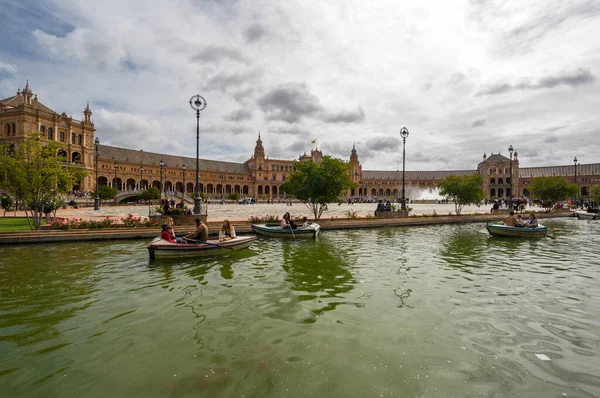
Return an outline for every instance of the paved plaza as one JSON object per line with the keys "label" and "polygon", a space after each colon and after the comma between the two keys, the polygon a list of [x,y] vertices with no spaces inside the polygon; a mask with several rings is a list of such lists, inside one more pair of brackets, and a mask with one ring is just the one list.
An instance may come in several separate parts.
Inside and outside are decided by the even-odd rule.
{"label": "paved plaza", "polygon": [[[280,217],[287,211],[294,217],[313,217],[308,208],[300,203],[295,203],[291,206],[281,203],[267,204],[261,203],[252,205],[226,204],[208,204],[208,218],[211,222],[225,219],[236,220],[247,220],[251,216],[276,215]],[[155,205],[126,205],[124,206],[103,206],[100,210],[96,211],[89,207],[75,209],[70,206],[66,209],[60,209],[56,212],[58,217],[69,218],[96,219],[108,217],[119,219],[130,214],[137,216],[148,216],[150,212],[154,213]],[[322,214],[322,218],[327,219],[333,217],[346,217],[346,211],[356,212],[359,216],[364,217],[368,214],[373,215],[377,203],[357,203],[352,205],[344,204],[339,205],[335,204],[329,205],[328,210]],[[454,204],[420,203],[413,203],[408,206],[412,208],[410,215],[416,215],[431,214],[446,215],[455,211]],[[490,212],[491,206],[467,206],[463,208],[462,214],[481,214]]]}

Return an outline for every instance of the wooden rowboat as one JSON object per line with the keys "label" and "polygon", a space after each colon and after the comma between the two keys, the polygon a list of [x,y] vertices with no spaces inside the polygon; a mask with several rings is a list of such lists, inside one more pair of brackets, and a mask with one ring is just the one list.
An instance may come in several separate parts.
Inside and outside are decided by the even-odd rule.
{"label": "wooden rowboat", "polygon": [[220,254],[236,250],[240,250],[248,247],[256,238],[256,236],[238,236],[237,238],[226,241],[220,242],[216,240],[199,241],[199,243],[190,243],[184,244],[172,243],[164,240],[159,237],[153,239],[148,248],[149,254],[151,259],[158,258],[174,258],[185,257],[206,256]]}
{"label": "wooden rowboat", "polygon": [[538,238],[547,236],[547,228],[541,224],[538,224],[538,227],[534,228],[526,227],[513,227],[501,224],[488,224],[486,227],[489,233],[494,236],[515,237],[529,237]]}
{"label": "wooden rowboat", "polygon": [[316,238],[320,231],[320,225],[315,223],[311,223],[305,227],[299,227],[295,229],[287,228],[283,228],[278,224],[252,224],[253,231],[259,234],[272,237],[289,238],[294,239],[303,238],[301,239]]}

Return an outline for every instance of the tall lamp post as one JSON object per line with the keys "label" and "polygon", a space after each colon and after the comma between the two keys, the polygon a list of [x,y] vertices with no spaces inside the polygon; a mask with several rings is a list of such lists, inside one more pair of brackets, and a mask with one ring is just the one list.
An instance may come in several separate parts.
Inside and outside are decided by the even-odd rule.
{"label": "tall lamp post", "polygon": [[161,199],[163,196],[163,168],[165,165],[165,164],[162,159],[159,161],[160,171],[160,187]]}
{"label": "tall lamp post", "polygon": [[[117,186],[117,177],[118,163],[116,162],[114,164],[115,174],[113,186],[114,188],[116,184]],[[117,189],[119,189],[118,186]]]}
{"label": "tall lamp post", "polygon": [[143,174],[144,168],[143,166],[140,166],[140,177],[139,190],[143,190],[142,182],[143,178]]}
{"label": "tall lamp post", "polygon": [[509,173],[510,177],[509,188],[510,192],[508,196],[508,208],[509,210],[513,210],[513,184],[512,171],[513,155],[514,149],[512,145],[509,145],[508,149],[510,156],[510,160]]}
{"label": "tall lamp post", "polygon": [[196,111],[197,126],[196,133],[196,159],[195,182],[195,190],[194,205],[193,214],[200,214],[201,203],[201,199],[199,189],[199,124],[200,112],[206,108],[206,101],[201,95],[195,95],[191,97],[189,102],[191,107]]}
{"label": "tall lamp post", "polygon": [[577,171],[578,161],[577,157],[574,157],[574,181],[575,185],[577,185],[578,192],[577,193],[575,196],[574,205],[579,195],[579,187],[577,184]]}
{"label": "tall lamp post", "polygon": [[99,210],[100,208],[100,200],[98,186],[98,149],[100,142],[100,141],[98,137],[96,137],[94,141],[95,145],[95,168],[96,190],[96,195],[94,201],[94,210]]}
{"label": "tall lamp post", "polygon": [[186,187],[186,165],[184,165],[182,166],[183,176],[183,198],[185,201]]}
{"label": "tall lamp post", "polygon": [[406,139],[409,135],[409,132],[406,127],[404,127],[400,130],[400,134],[403,140],[403,161],[402,182],[402,194],[401,209],[406,211],[405,183],[405,147]]}

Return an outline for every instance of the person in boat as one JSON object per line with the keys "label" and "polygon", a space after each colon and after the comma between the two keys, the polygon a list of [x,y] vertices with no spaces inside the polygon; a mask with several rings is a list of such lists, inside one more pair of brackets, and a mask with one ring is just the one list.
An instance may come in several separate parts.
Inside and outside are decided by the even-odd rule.
{"label": "person in boat", "polygon": [[309,225],[308,220],[306,216],[304,216],[302,220],[303,222],[302,227],[307,227]]}
{"label": "person in boat", "polygon": [[526,223],[527,227],[532,228],[536,228],[539,226],[538,221],[536,217],[533,213],[531,213]]}
{"label": "person in boat", "polygon": [[200,219],[199,217],[195,219],[196,225],[196,230],[183,238],[184,240],[197,241],[206,241],[208,238],[209,234],[208,227],[203,223],[201,217]]}
{"label": "person in boat", "polygon": [[163,224],[162,226],[162,230],[160,238],[167,241],[171,243],[185,243],[183,239],[181,238],[176,238],[174,234],[173,227],[167,224]]}
{"label": "person in boat", "polygon": [[228,240],[235,239],[236,235],[235,228],[233,227],[228,219],[225,219],[221,228],[219,231],[219,241],[222,242]]}
{"label": "person in boat", "polygon": [[287,212],[283,215],[283,217],[281,221],[281,228],[284,229],[288,228],[295,229],[297,228],[297,226],[291,218],[290,214],[291,213]]}
{"label": "person in boat", "polygon": [[525,225],[524,221],[519,213],[518,215],[516,215],[517,222],[516,226],[519,227],[524,227]]}
{"label": "person in boat", "polygon": [[509,216],[505,217],[504,220],[503,219],[505,225],[513,227],[516,227],[518,223],[518,220],[516,216],[514,211],[510,211],[510,212]]}

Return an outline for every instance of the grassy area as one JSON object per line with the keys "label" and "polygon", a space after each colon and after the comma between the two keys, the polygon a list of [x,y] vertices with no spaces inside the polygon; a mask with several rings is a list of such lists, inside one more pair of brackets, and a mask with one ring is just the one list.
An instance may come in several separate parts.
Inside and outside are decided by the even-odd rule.
{"label": "grassy area", "polygon": [[30,229],[28,222],[26,218],[0,217],[0,233],[5,232],[28,231],[32,229]]}

